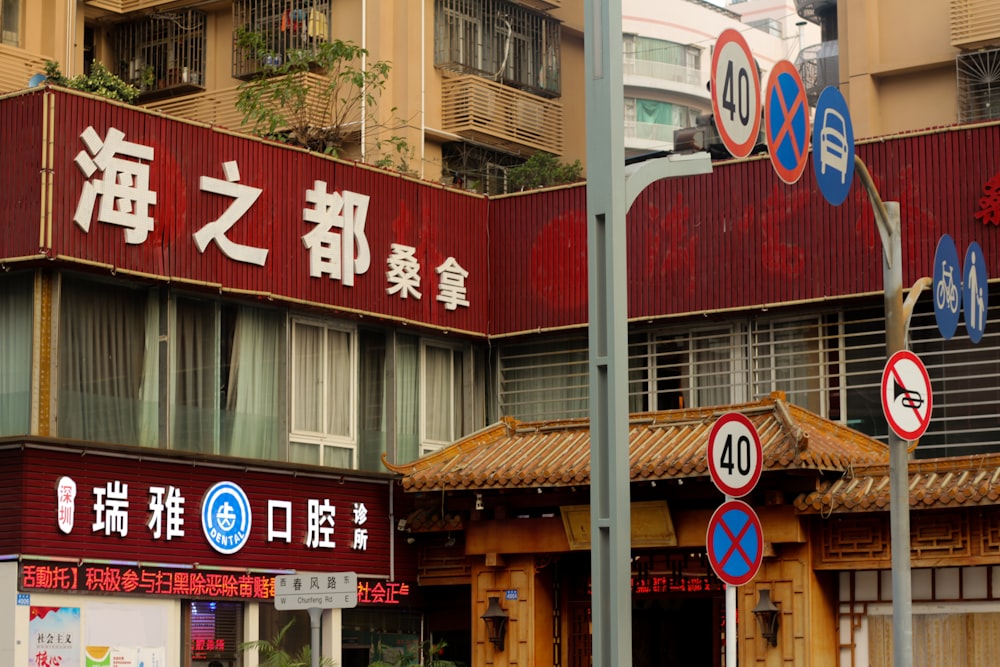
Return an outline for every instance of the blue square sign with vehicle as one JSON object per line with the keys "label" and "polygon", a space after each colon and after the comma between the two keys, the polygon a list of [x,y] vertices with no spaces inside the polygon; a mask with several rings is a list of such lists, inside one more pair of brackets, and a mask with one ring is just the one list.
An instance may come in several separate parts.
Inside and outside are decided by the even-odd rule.
{"label": "blue square sign with vehicle", "polygon": [[855,147],[853,129],[846,101],[837,88],[828,85],[821,93],[817,102],[813,124],[813,165],[817,183],[823,195],[830,204],[837,206],[844,202],[851,188],[855,169],[854,156]]}

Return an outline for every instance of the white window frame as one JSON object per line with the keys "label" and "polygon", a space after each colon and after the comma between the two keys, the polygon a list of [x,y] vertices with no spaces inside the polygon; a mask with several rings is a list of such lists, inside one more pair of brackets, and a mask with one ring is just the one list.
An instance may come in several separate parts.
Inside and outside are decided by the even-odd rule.
{"label": "white window frame", "polygon": [[[456,401],[464,401],[467,393],[473,390],[472,359],[471,349],[466,345],[443,342],[433,339],[421,338],[419,355],[420,383],[419,389],[420,431],[419,456],[424,456],[451,444],[461,438],[468,427],[463,405],[462,422],[456,426]],[[449,405],[451,409],[449,420],[451,427],[451,437],[448,441],[431,439],[428,434],[428,390],[427,385],[429,378],[427,356],[428,348],[444,349],[451,352],[451,365],[449,377],[454,378],[454,361],[456,352],[462,356],[462,387],[456,388],[453,380],[451,385]]]}
{"label": "white window frame", "polygon": [[[318,449],[318,465],[327,466],[332,465],[326,461],[328,448],[347,451],[350,457],[348,468],[356,469],[358,465],[357,421],[358,361],[358,336],[356,327],[341,323],[312,319],[292,317],[288,334],[290,338],[288,371],[289,377],[289,449],[294,445],[315,445]],[[329,330],[349,335],[349,355],[350,373],[348,405],[348,433],[344,435],[297,429],[294,418],[299,389],[296,382],[295,371],[299,342],[295,331],[298,326],[318,327],[324,330],[323,360],[324,376],[329,370],[327,356],[328,352],[325,337]],[[323,423],[327,424],[328,414],[325,412],[330,384],[328,377],[324,377],[323,388],[324,394],[322,404],[324,408]],[[293,459],[289,453],[289,460]]]}
{"label": "white window frame", "polygon": [[[804,314],[799,316],[759,319],[754,325],[751,354],[753,366],[752,388],[758,398],[777,390],[784,391],[789,401],[816,413],[825,418],[829,416],[829,377],[825,358],[827,347],[824,343],[825,327],[822,317],[818,315]],[[779,367],[775,363],[776,359],[799,355],[800,354],[815,356],[816,364],[806,367],[781,365],[782,369],[793,368],[795,382],[802,381],[815,386],[806,390],[806,394],[815,394],[816,405],[803,405],[794,399],[792,392],[782,388],[776,376]],[[776,341],[775,334],[788,327],[796,329],[809,328],[814,331],[812,339],[795,338],[795,342],[804,340],[813,342],[808,352],[778,350],[789,341]],[[760,365],[761,360],[767,360],[767,366]],[[805,374],[797,371],[804,368]]]}

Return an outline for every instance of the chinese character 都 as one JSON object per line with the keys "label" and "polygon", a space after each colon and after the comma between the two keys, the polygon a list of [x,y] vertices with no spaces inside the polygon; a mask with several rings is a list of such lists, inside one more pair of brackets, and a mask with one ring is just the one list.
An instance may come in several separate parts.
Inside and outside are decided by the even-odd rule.
{"label": "chinese character \u90fd", "polygon": [[[338,279],[346,286],[354,286],[354,275],[366,273],[370,265],[370,251],[365,232],[365,225],[370,196],[344,190],[343,194],[328,191],[326,181],[315,180],[313,189],[306,190],[306,201],[314,207],[302,209],[304,221],[315,223],[316,227],[302,237],[303,244],[310,252],[310,277],[319,277],[326,273],[332,279]],[[339,234],[333,228],[341,230]]]}

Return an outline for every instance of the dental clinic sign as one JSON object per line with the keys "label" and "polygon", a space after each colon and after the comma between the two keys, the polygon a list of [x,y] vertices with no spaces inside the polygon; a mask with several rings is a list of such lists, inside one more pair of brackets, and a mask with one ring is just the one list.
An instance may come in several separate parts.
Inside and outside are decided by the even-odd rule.
{"label": "dental clinic sign", "polygon": [[[109,536],[127,537],[135,522],[130,515],[141,512],[145,517],[140,526],[152,540],[175,540],[187,537],[185,510],[187,499],[180,487],[153,485],[130,492],[129,484],[116,479],[91,488],[93,507],[96,518],[89,527],[92,532]],[[248,495],[237,483],[223,480],[215,484],[202,496],[200,509],[201,531],[210,547],[222,554],[236,554],[250,540],[253,518]],[[306,549],[333,549],[337,547],[336,538],[343,534],[348,549],[365,552],[368,540],[368,509],[364,502],[343,502],[340,516],[345,518],[338,529],[337,505],[328,498],[309,498],[306,503],[306,531],[300,541]],[[292,523],[293,502],[268,497],[265,529],[267,542],[293,542]],[[70,535],[74,527],[76,481],[67,476],[60,478],[57,488],[56,513],[60,531]]]}
{"label": "dental clinic sign", "polygon": [[[392,481],[390,476],[335,469],[284,467],[274,462],[259,466],[206,463],[160,452],[147,455],[90,449],[84,455],[72,448],[28,449],[24,451],[23,503],[36,509],[25,515],[20,528],[21,552],[60,558],[224,568],[321,571],[324,567],[388,577],[393,570]],[[397,543],[394,551],[407,550]]]}

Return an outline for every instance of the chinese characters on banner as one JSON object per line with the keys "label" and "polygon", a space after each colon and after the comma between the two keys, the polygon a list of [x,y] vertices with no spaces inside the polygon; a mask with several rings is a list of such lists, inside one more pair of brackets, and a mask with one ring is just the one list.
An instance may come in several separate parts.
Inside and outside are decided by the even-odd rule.
{"label": "chinese characters on banner", "polygon": [[[157,225],[154,208],[157,203],[157,193],[151,188],[150,171],[155,168],[153,147],[127,141],[124,132],[114,127],[108,129],[103,140],[93,127],[89,126],[79,135],[83,146],[74,161],[85,179],[72,220],[87,234],[95,221],[124,228],[126,244],[144,244]],[[316,180],[302,195],[305,205],[302,209],[303,233],[300,238],[308,256],[309,277],[320,279],[325,275],[347,287],[354,286],[356,276],[367,274],[371,261],[366,225],[370,196],[356,192],[331,190],[326,181]],[[220,196],[232,200],[216,220],[194,221],[200,226],[192,235],[195,246],[203,255],[212,243],[229,260],[264,267],[268,260],[269,249],[236,242],[228,235],[238,225],[250,224],[242,220],[263,194],[265,189],[242,182],[238,160],[227,160],[221,164],[223,179],[209,174],[199,176],[199,191],[207,196]],[[386,261],[386,294],[404,299],[422,299],[420,268],[415,247],[392,242]],[[438,278],[436,299],[447,312],[470,307],[466,283],[469,273],[454,257],[450,256],[433,269]]]}

